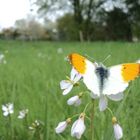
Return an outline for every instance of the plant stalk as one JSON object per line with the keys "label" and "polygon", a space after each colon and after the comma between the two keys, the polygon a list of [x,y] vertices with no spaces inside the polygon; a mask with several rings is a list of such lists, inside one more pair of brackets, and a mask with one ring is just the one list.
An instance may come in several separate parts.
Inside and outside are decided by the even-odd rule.
{"label": "plant stalk", "polygon": [[90,127],[90,139],[93,140],[94,140],[94,105],[95,107],[94,103],[94,99],[92,99],[91,109],[90,118],[91,122]]}

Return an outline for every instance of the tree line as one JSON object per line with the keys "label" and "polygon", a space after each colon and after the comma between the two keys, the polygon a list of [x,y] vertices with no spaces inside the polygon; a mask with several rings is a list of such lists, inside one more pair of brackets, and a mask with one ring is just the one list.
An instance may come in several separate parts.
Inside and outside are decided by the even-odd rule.
{"label": "tree line", "polygon": [[[132,41],[132,40],[136,41],[140,39],[140,0],[36,0],[34,4],[38,7],[38,14],[44,21],[43,25],[33,18],[29,16],[27,19],[23,19],[16,21],[14,29],[12,28],[8,29],[4,29],[0,34],[0,38],[11,38],[15,39],[34,40],[50,40],[73,41],[94,41],[98,40],[107,41]],[[53,19],[54,16],[55,21],[53,22],[49,19]],[[61,14],[61,16],[58,15]]]}

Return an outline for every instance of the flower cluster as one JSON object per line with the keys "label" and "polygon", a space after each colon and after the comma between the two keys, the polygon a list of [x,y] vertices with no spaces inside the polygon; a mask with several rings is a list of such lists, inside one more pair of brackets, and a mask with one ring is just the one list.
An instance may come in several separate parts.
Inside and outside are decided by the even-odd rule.
{"label": "flower cluster", "polygon": [[[73,124],[71,128],[71,136],[73,137],[77,137],[75,138],[80,139],[86,128],[86,127],[84,123],[85,113],[81,113],[79,117]],[[67,127],[67,125],[71,123],[71,118],[68,118],[66,121],[60,122],[56,128],[55,129],[56,133],[58,134],[63,132]]]}
{"label": "flower cluster", "polygon": [[[2,105],[3,116],[4,115],[6,117],[7,117],[14,113],[14,107],[13,103],[8,103],[4,105]],[[20,111],[19,110],[19,114],[17,118],[22,119],[23,119],[27,116],[28,112],[28,109],[24,109]]]}
{"label": "flower cluster", "polygon": [[[81,79],[83,78],[81,74],[76,71],[75,68],[72,68],[70,75],[70,77],[67,76],[67,80],[62,80],[60,83],[60,87],[63,91],[62,93],[63,95],[67,95],[72,89],[73,87],[78,86]],[[86,114],[85,112],[89,104],[90,103],[88,103],[85,108],[83,112],[79,114],[79,118],[73,122],[71,129],[71,136],[73,137],[77,137],[75,138],[80,139],[86,128],[85,123],[85,117],[89,118]],[[106,96],[98,96],[91,92],[88,93],[90,94],[92,99],[98,99],[99,97],[99,110],[101,111],[105,111],[103,110],[108,109],[111,114],[113,115],[112,111],[107,106],[107,100]],[[114,135],[116,139],[117,140],[121,139],[123,136],[123,132],[121,127],[118,123],[116,117],[113,117],[112,120],[113,127],[114,131]],[[57,127],[55,128],[55,132],[58,134],[62,133],[67,127],[68,125],[72,123],[73,119],[78,115],[74,115],[74,117],[71,117],[62,122],[58,123]],[[79,93],[79,94],[72,97],[67,100],[67,104],[70,105],[78,106],[81,104],[83,95],[84,94],[83,92]],[[121,93],[116,94],[118,95],[112,95],[108,96],[108,98],[114,100],[114,101],[118,101],[122,99],[123,98],[123,94]]]}

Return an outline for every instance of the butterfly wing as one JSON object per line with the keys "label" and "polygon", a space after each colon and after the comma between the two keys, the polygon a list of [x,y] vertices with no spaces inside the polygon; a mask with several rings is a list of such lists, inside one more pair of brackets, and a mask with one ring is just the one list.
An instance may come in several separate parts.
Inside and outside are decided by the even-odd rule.
{"label": "butterfly wing", "polygon": [[98,95],[100,94],[99,91],[99,86],[98,77],[96,75],[95,71],[97,64],[95,63],[93,63],[84,57],[78,54],[74,53],[70,55],[69,54],[69,58],[70,62],[74,68],[74,69],[78,71],[78,73],[82,75],[83,79],[83,81],[89,90],[91,90],[94,94]]}
{"label": "butterfly wing", "polygon": [[124,64],[113,66],[109,68],[109,76],[105,83],[103,91],[104,96],[105,95],[109,95],[116,94],[122,92],[127,88],[130,81],[135,79],[136,77],[140,76],[140,64],[138,63],[127,63],[125,64]]}

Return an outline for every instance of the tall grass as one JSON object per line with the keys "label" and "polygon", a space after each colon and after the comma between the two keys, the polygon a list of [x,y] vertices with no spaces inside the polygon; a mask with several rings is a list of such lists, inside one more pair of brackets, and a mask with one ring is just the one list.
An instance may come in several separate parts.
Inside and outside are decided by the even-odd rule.
{"label": "tall grass", "polygon": [[[65,79],[65,76],[70,74],[71,67],[67,61],[65,61],[65,57],[70,53],[75,52],[92,57],[94,61],[100,62],[104,60],[104,58],[110,54],[111,56],[105,63],[106,66],[114,65],[126,62],[134,62],[140,58],[140,43],[106,42],[87,43],[83,43],[73,42],[74,43],[67,42],[63,43],[57,42],[52,43],[50,42],[31,42],[9,41],[0,41],[0,53],[5,54],[7,64],[0,64],[0,105],[10,102],[14,103],[14,114],[11,115],[12,119],[12,125],[13,137],[8,139],[6,135],[8,130],[6,126],[7,122],[7,118],[3,116],[2,111],[0,111],[0,139],[3,140],[25,140],[38,139],[33,136],[32,132],[24,127],[23,120],[17,119],[18,113],[19,110],[27,108],[29,109],[28,120],[28,124],[31,125],[36,119],[40,120],[44,123],[43,127],[43,131],[41,131],[41,139],[48,140],[71,140],[75,139],[70,136],[70,126],[64,133],[60,135],[55,134],[54,128],[55,128],[59,121],[63,121],[64,120],[71,115],[82,112],[84,107],[90,100],[89,96],[84,96],[83,102],[80,107],[76,107],[67,106],[66,102],[68,98],[82,90],[87,89],[83,85],[72,90],[70,94],[66,96],[62,96],[62,91],[60,90],[59,83],[62,79]],[[140,134],[140,90],[140,79],[136,79],[136,80],[130,83],[130,87],[125,91],[125,96],[123,100],[119,102],[115,102],[109,101],[109,105],[115,113],[124,130],[124,135],[123,140],[139,140]],[[111,116],[108,111],[103,112],[99,112],[98,105],[98,101],[95,101],[94,125],[95,133],[94,131],[95,140],[114,140],[112,125],[111,120]],[[89,140],[90,122],[86,121],[87,130],[81,140]],[[63,52],[58,54],[58,48],[62,48]]]}

